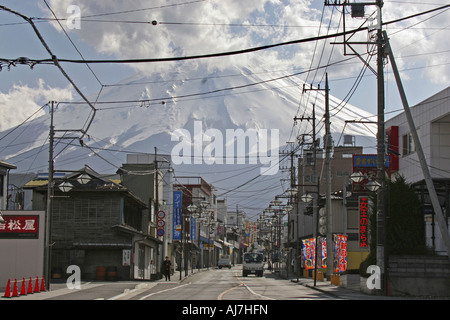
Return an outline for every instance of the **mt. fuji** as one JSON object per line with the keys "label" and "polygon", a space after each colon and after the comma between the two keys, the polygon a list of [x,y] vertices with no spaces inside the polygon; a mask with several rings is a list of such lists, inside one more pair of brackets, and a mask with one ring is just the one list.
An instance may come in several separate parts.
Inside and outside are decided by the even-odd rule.
{"label": "mt. fuji", "polygon": [[[323,137],[325,96],[321,90],[303,92],[303,83],[298,76],[284,71],[264,70],[262,65],[237,66],[210,70],[207,63],[197,62],[175,66],[171,72],[157,72],[150,74],[139,72],[116,84],[103,87],[99,95],[93,94],[90,98],[97,110],[92,123],[82,141],[78,141],[79,134],[75,130],[83,128],[92,115],[90,107],[83,103],[58,102],[54,117],[54,124],[56,132],[55,149],[55,170],[76,170],[88,165],[99,173],[114,173],[126,160],[126,153],[154,153],[170,155],[179,140],[173,138],[173,133],[182,129],[194,136],[195,123],[201,124],[203,131],[214,129],[225,136],[226,130],[279,130],[279,152],[285,151],[287,142],[298,142],[301,136],[312,133],[312,124],[307,121],[294,122],[294,117],[311,117],[313,104],[315,108],[317,137]],[[230,206],[238,204],[245,210],[257,212],[287,187],[279,186],[284,174],[281,169],[277,175],[259,177],[261,164],[206,164],[203,160],[201,164],[186,164],[174,165],[175,176],[201,176],[216,188],[218,197],[226,197]],[[5,131],[0,134],[0,158],[17,166],[16,173],[47,171],[48,161],[48,142],[50,118],[48,113],[30,121],[18,128]],[[376,126],[346,126],[345,121],[364,119],[373,115],[359,108],[343,103],[330,93],[331,130],[335,144],[342,141],[341,134],[356,136],[357,144],[367,147],[375,145]]]}

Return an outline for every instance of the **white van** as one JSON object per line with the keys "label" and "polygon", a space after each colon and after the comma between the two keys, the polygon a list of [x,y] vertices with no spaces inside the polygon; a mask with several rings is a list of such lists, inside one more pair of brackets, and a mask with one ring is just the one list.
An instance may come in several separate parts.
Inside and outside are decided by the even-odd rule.
{"label": "white van", "polygon": [[228,267],[230,269],[232,265],[231,264],[231,257],[228,255],[224,255],[220,256],[218,264],[219,269],[221,269],[223,267]]}

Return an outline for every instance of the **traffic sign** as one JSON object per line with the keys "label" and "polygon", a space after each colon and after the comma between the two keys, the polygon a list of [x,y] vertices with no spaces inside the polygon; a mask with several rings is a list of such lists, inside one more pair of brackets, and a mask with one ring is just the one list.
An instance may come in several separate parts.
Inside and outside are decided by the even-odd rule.
{"label": "traffic sign", "polygon": [[164,229],[158,229],[157,231],[157,235],[161,237],[162,236],[164,235]]}
{"label": "traffic sign", "polygon": [[165,212],[161,210],[162,211],[158,211],[157,213],[157,217],[160,219],[163,219],[165,216]]}
{"label": "traffic sign", "polygon": [[165,221],[163,220],[158,220],[157,222],[157,226],[160,228],[164,227],[165,223]]}

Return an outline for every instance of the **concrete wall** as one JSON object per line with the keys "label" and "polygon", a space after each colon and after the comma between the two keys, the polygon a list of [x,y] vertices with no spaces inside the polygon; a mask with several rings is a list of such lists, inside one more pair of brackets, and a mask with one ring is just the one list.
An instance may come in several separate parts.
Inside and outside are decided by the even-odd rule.
{"label": "concrete wall", "polygon": [[421,296],[444,297],[450,297],[450,263],[447,257],[439,256],[434,256],[430,257],[426,256],[394,256],[389,258],[389,268],[388,273],[391,296]]}
{"label": "concrete wall", "polygon": [[38,239],[17,238],[19,239],[0,238],[0,287],[2,296],[3,294],[9,278],[11,280],[11,286],[14,279],[20,280],[24,277],[27,281],[31,277],[34,279],[38,276],[40,280],[43,275],[44,245],[45,219],[45,215],[44,211],[3,211],[3,216],[14,215],[39,215],[39,224]]}

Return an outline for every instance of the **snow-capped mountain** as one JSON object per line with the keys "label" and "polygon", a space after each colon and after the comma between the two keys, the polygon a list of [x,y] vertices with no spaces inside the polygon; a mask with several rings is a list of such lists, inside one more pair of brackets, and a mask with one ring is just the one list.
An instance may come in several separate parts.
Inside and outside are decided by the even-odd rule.
{"label": "snow-capped mountain", "polygon": [[[94,119],[82,141],[70,138],[80,136],[77,131],[61,131],[83,129],[92,115],[91,110],[86,104],[59,104],[54,114],[54,124],[56,131],[55,156],[55,169],[79,169],[86,164],[101,173],[112,173],[125,162],[127,153],[154,153],[156,146],[158,154],[170,154],[176,146],[180,147],[180,132],[190,134],[182,141],[193,143],[197,127],[205,137],[215,132],[214,140],[226,150],[227,140],[217,141],[217,133],[222,133],[224,138],[228,130],[265,130],[273,136],[276,129],[279,134],[279,148],[272,152],[284,151],[286,142],[295,142],[297,137],[312,132],[311,124],[305,121],[294,125],[294,116],[311,117],[313,102],[316,107],[317,137],[323,137],[324,94],[311,94],[311,99],[306,99],[307,93],[302,92],[303,83],[296,76],[287,76],[287,72],[274,72],[264,71],[261,66],[232,67],[222,70],[209,71],[207,63],[196,63],[195,68],[178,65],[170,73],[136,74],[115,85],[104,87],[95,106],[97,110]],[[245,164],[238,164],[239,154],[234,154],[234,162],[211,165],[206,163],[174,165],[176,175],[199,175],[217,188],[219,197],[262,197],[259,191],[274,195],[279,193],[280,177],[262,177],[265,183],[254,179],[250,185],[244,183],[261,174],[262,161],[254,163],[257,170],[252,170],[249,158]],[[48,141],[50,118],[48,113],[14,130],[0,133],[0,158],[18,166],[16,172],[45,171],[48,165]],[[361,109],[347,104],[343,106],[340,100],[330,95],[331,130],[336,144],[342,134],[355,136],[358,145],[373,146],[376,128],[372,126],[372,132],[361,126],[345,126],[345,121],[373,116]],[[247,202],[248,207],[262,206],[257,202]],[[191,146],[191,156],[195,157],[195,147]],[[91,101],[95,101],[97,93],[91,95]],[[203,140],[202,148],[209,143]]]}

